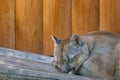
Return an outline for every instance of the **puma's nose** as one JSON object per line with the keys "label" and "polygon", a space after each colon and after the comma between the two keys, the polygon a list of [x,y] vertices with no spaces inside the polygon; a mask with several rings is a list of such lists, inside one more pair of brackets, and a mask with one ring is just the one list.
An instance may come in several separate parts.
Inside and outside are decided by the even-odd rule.
{"label": "puma's nose", "polygon": [[73,63],[69,63],[69,67],[72,69],[76,68],[75,67]]}

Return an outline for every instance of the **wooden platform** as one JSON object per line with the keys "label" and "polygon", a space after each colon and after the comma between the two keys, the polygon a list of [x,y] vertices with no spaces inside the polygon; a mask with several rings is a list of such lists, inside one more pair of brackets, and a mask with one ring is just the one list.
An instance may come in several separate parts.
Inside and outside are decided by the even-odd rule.
{"label": "wooden platform", "polygon": [[53,58],[54,57],[52,57],[41,55],[30,53],[19,51],[14,50],[5,48],[0,48],[0,80],[102,80],[104,79],[99,79],[84,77],[74,75],[70,75],[63,73],[59,72],[56,68],[53,67],[51,63]]}

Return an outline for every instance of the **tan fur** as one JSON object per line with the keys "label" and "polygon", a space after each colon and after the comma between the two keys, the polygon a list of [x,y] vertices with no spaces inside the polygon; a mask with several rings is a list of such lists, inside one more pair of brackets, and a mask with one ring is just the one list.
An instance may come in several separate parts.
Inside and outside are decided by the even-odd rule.
{"label": "tan fur", "polygon": [[110,80],[113,79],[120,80],[120,45],[120,36],[118,35],[113,34],[108,32],[101,31],[94,31],[96,32],[91,32],[84,35],[79,36],[79,38],[76,37],[78,36],[74,34],[70,39],[62,40],[60,42],[56,47],[54,51],[54,57],[57,57],[57,60],[54,60],[54,65],[63,72],[77,74],[84,76],[94,77],[103,78]]}

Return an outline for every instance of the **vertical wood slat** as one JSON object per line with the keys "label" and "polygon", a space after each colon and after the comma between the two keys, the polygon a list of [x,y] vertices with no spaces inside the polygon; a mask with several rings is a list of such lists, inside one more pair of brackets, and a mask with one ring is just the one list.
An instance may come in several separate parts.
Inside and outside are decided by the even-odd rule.
{"label": "vertical wood slat", "polygon": [[99,30],[99,15],[100,17],[99,12],[99,0],[72,0],[72,33],[84,34],[85,33],[90,31]]}
{"label": "vertical wood slat", "polygon": [[105,31],[107,31],[115,33],[119,33],[120,35],[120,0],[100,0],[100,30]]}
{"label": "vertical wood slat", "polygon": [[43,53],[43,0],[16,0],[16,49],[28,51],[33,52],[39,53]]}
{"label": "vertical wood slat", "polygon": [[14,23],[15,19],[13,18],[15,18],[14,14],[15,6],[15,0],[0,0],[0,46],[5,47],[11,48],[15,48],[15,36],[14,27],[15,29]]}
{"label": "vertical wood slat", "polygon": [[43,6],[44,10],[43,8],[44,18],[44,30],[43,28],[44,32],[43,30],[44,34],[44,44],[43,42],[44,46],[44,53],[48,55],[53,55],[53,42],[51,38],[51,35],[54,35],[62,39],[64,39],[70,36],[71,34],[71,0],[43,0],[43,4],[44,8]]}

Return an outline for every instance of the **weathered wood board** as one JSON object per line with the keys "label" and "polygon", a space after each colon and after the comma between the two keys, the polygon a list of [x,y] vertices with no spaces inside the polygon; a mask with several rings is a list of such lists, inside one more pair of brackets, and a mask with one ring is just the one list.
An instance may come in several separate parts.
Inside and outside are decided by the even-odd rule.
{"label": "weathered wood board", "polygon": [[84,77],[74,75],[70,75],[63,73],[59,72],[56,68],[53,67],[51,63],[53,58],[53,57],[46,56],[42,55],[35,54],[24,52],[14,50],[5,48],[0,48],[0,80],[102,80],[104,79],[99,79]]}

